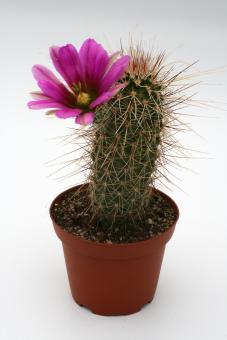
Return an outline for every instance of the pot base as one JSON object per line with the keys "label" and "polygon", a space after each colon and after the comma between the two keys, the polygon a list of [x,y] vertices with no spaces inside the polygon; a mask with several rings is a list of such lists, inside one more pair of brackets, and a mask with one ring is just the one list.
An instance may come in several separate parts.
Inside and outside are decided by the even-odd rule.
{"label": "pot base", "polygon": [[151,303],[153,299],[149,301],[145,304],[138,308],[134,308],[136,309],[134,310],[131,309],[130,311],[128,310],[124,312],[114,314],[113,311],[109,311],[101,309],[92,309],[87,306],[84,305],[80,303],[72,296],[77,305],[86,309],[87,309],[94,314],[102,316],[118,316],[129,315],[137,313],[141,311],[145,306],[150,304]]}

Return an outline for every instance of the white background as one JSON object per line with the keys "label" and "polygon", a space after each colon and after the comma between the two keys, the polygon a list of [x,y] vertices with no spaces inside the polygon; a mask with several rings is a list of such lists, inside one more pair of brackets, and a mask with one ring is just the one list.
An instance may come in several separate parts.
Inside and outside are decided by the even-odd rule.
{"label": "white background", "polygon": [[[225,1],[156,1],[150,0],[128,1],[68,1],[4,1],[0,0],[0,33],[1,37],[0,82],[1,110],[0,134],[1,156],[0,196],[1,222],[0,261],[0,336],[2,340],[51,340],[128,339],[132,340],[163,339],[176,340],[227,339],[227,307],[226,238],[227,234],[226,183],[226,144],[227,125],[226,111],[227,51],[226,39],[227,27],[227,9]],[[119,38],[127,42],[129,34],[171,54],[169,59],[189,63],[199,59],[196,71],[217,70],[209,75],[200,75],[203,83],[196,88],[198,100],[207,100],[212,107],[203,110],[193,107],[186,111],[198,117],[187,116],[186,120],[197,133],[186,133],[179,136],[182,143],[188,147],[204,153],[193,153],[193,157],[203,157],[199,159],[182,160],[182,164],[195,172],[183,170],[173,172],[181,179],[174,182],[185,192],[171,185],[172,192],[163,189],[174,198],[179,206],[181,215],[175,234],[167,248],[155,300],[140,312],[131,316],[117,317],[103,317],[94,315],[87,310],[79,307],[74,303],[70,295],[60,241],[55,235],[47,212],[52,199],[70,185],[78,183],[82,177],[76,176],[68,181],[57,181],[47,175],[52,171],[44,163],[65,152],[66,148],[51,138],[65,134],[68,127],[74,127],[73,120],[64,121],[46,118],[43,111],[29,111],[26,106],[30,91],[38,89],[30,71],[33,64],[38,63],[51,67],[48,51],[49,46],[72,43],[79,47],[85,38],[94,37],[110,50],[119,49]]]}

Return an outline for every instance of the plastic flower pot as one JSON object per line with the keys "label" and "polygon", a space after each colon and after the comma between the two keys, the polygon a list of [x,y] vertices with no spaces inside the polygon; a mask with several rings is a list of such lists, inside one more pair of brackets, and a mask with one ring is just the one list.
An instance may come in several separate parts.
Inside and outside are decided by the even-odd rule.
{"label": "plastic flower pot", "polygon": [[80,306],[84,306],[91,310],[93,313],[101,315],[125,315],[137,312],[146,304],[152,301],[157,285],[162,262],[166,244],[170,239],[173,234],[179,215],[179,211],[177,206],[173,200],[164,193],[159,192],[169,203],[176,212],[176,221],[164,232],[147,240],[133,243],[115,244],[98,243],[80,238],[62,229],[55,221],[51,212],[54,204],[60,202],[66,191],[55,198],[50,208],[50,213],[56,233],[62,242],[68,276],[72,295],[74,299]]}

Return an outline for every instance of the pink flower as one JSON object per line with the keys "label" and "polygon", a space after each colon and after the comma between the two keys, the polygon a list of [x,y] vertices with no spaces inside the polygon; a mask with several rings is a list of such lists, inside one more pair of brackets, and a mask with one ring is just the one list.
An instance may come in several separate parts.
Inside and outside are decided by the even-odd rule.
{"label": "pink flower", "polygon": [[30,93],[35,100],[28,102],[29,109],[39,109],[48,108],[52,109],[49,113],[54,112],[57,117],[62,118],[66,118],[75,117],[75,122],[84,125],[91,124],[94,119],[94,110],[97,106],[106,102],[110,99],[122,88],[126,85],[118,82],[122,77],[129,64],[130,56],[123,56],[119,57],[119,52],[109,56],[105,49],[93,39],[86,39],[78,53],[74,46],[70,44],[59,48],[55,46],[50,48],[50,55],[53,63],[56,69],[67,83],[64,84],[47,68],[41,65],[34,65],[32,71],[38,85],[42,92],[36,92]]}

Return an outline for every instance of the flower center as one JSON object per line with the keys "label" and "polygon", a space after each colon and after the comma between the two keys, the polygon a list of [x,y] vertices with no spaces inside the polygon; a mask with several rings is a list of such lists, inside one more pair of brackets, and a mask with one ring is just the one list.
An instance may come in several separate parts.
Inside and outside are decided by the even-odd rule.
{"label": "flower center", "polygon": [[77,103],[80,105],[85,106],[89,105],[92,99],[90,94],[89,94],[85,92],[79,92],[79,93],[77,97]]}

